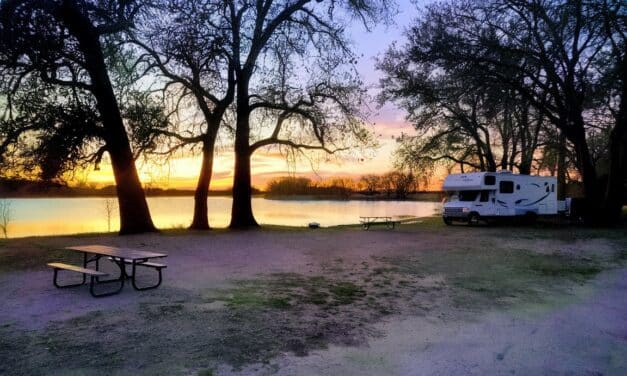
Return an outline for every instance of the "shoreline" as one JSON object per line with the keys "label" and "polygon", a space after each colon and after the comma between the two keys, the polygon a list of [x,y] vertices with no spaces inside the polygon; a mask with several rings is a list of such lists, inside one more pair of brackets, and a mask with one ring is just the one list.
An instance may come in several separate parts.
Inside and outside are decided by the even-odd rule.
{"label": "shoreline", "polygon": [[[399,199],[382,195],[370,196],[357,193],[351,195],[347,197],[318,195],[272,195],[264,193],[253,194],[252,198],[263,198],[267,200],[288,201],[387,201],[412,201],[441,202],[439,198],[443,193],[439,191],[423,192],[415,194],[410,194],[406,199]],[[60,194],[56,193],[28,194],[6,194],[0,195],[0,199],[47,199],[70,198],[117,198],[116,193],[111,193],[96,192],[87,194]],[[145,194],[147,198],[162,197],[166,198],[171,197],[194,197],[194,191],[181,191],[179,192],[149,193]],[[208,197],[218,197],[231,198],[230,192],[210,192]]]}

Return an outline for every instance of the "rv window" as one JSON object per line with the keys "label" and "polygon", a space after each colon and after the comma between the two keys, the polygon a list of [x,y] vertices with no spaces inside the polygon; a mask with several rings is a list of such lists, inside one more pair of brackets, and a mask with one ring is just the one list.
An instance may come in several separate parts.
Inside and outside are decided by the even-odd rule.
{"label": "rv window", "polygon": [[484,184],[487,185],[495,185],[496,181],[495,176],[491,175],[486,175],[484,178]]}
{"label": "rv window", "polygon": [[516,190],[520,190],[520,185],[517,184],[516,186]]}
{"label": "rv window", "polygon": [[475,201],[476,197],[477,197],[478,191],[473,190],[471,191],[460,191],[459,194],[459,200],[462,201]]}
{"label": "rv window", "polygon": [[500,194],[501,193],[510,194],[514,192],[514,185],[513,181],[501,181],[499,187]]}
{"label": "rv window", "polygon": [[551,192],[554,192],[555,190],[555,184],[552,184],[551,187]]}
{"label": "rv window", "polygon": [[489,200],[489,191],[481,191],[480,194],[480,202],[488,202]]}

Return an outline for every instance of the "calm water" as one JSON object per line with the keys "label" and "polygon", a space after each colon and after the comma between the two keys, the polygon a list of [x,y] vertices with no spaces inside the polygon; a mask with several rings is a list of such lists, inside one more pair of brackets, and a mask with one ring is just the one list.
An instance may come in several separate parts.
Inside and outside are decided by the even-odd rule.
{"label": "calm water", "polygon": [[[297,226],[305,226],[310,222],[318,222],[323,226],[358,223],[360,216],[430,216],[440,207],[439,203],[427,202],[405,201],[296,201],[268,200],[261,198],[253,198],[254,213],[258,222],[262,224]],[[10,237],[18,237],[38,235],[56,235],[89,232],[102,232],[108,229],[104,198],[62,198],[42,199],[9,199],[11,206],[11,219],[8,232]],[[158,228],[186,227],[191,223],[193,204],[193,197],[156,197],[147,199],[153,219]],[[212,227],[227,227],[230,217],[231,199],[226,197],[210,197],[209,202],[209,220]],[[111,223],[111,231],[118,231],[117,204]]]}

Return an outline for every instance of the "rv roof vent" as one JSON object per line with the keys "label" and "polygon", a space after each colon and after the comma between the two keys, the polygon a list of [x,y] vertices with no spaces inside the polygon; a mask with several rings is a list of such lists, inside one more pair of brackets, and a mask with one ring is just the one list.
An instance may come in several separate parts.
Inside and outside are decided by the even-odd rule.
{"label": "rv roof vent", "polygon": [[512,171],[506,170],[500,170],[498,171],[497,172],[497,173],[502,174],[512,174]]}

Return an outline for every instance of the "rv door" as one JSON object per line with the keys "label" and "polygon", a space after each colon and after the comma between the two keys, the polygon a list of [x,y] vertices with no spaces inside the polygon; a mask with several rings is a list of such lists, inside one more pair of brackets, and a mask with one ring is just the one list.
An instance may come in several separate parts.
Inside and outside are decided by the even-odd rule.
{"label": "rv door", "polygon": [[495,208],[494,197],[494,191],[486,190],[480,191],[478,200],[475,205],[481,217],[492,216],[496,214]]}

